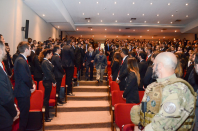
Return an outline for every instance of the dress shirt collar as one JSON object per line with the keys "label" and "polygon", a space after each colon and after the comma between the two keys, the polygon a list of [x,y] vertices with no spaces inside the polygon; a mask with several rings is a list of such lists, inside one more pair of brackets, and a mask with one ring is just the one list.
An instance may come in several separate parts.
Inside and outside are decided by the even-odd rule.
{"label": "dress shirt collar", "polygon": [[53,53],[55,54],[59,56],[61,56],[57,53]]}
{"label": "dress shirt collar", "polygon": [[125,60],[127,56],[128,58],[128,55],[126,55],[123,59],[123,63]]}
{"label": "dress shirt collar", "polygon": [[152,55],[151,54],[147,56],[149,57],[148,58]]}
{"label": "dress shirt collar", "polygon": [[46,58],[43,59],[46,60],[50,63],[53,64]]}
{"label": "dress shirt collar", "polygon": [[4,71],[4,70],[2,62],[0,62],[0,67],[2,68],[6,75],[8,74]]}
{"label": "dress shirt collar", "polygon": [[31,51],[35,53],[35,51],[33,50]]}
{"label": "dress shirt collar", "polygon": [[24,58],[27,62],[27,57],[26,57],[22,54],[21,54]]}

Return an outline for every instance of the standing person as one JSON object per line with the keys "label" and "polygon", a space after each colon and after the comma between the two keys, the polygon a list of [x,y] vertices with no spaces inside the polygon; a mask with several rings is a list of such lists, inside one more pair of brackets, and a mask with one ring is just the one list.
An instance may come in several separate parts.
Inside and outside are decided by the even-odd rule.
{"label": "standing person", "polygon": [[76,48],[75,49],[75,66],[77,69],[78,77],[79,79],[80,72],[78,71],[80,71],[81,57],[81,43],[78,43]]}
{"label": "standing person", "polygon": [[60,90],[62,79],[64,74],[64,70],[62,66],[62,63],[60,57],[61,49],[59,45],[55,45],[54,48],[54,55],[52,57],[51,61],[54,66],[54,73],[57,84],[55,85],[57,85],[56,88],[56,92],[58,95],[58,101],[60,104],[64,104],[63,103],[60,98]]}
{"label": "standing person", "polygon": [[121,64],[117,78],[116,82],[119,83],[119,87],[121,91],[124,91],[126,84],[125,78],[127,77],[128,73],[127,67],[128,55],[128,49],[124,47],[124,49],[123,47],[120,54],[123,59],[122,60]]}
{"label": "standing person", "polygon": [[13,65],[10,54],[10,48],[8,44],[9,43],[5,43],[5,47],[6,53],[5,60],[4,58],[3,62],[5,66],[6,72],[10,79],[12,77],[13,73],[12,74]]}
{"label": "standing person", "polygon": [[96,55],[100,53],[101,48],[101,44],[102,43],[98,42],[98,46],[95,51]]}
{"label": "standing person", "polygon": [[[84,46],[85,45],[81,44],[81,49],[80,47],[81,55],[81,76],[83,76],[83,72],[84,68],[83,63],[85,55],[85,51]],[[83,41],[82,40],[82,42],[83,42]]]}
{"label": "standing person", "polygon": [[103,77],[105,69],[107,65],[107,59],[105,55],[102,53],[104,52],[103,49],[101,49],[99,54],[96,55],[94,60],[94,64],[96,68],[97,74],[96,75],[96,79],[98,82],[99,84],[99,80],[101,82],[103,82]]}
{"label": "standing person", "polygon": [[27,57],[29,65],[30,65],[31,74],[33,75],[34,71],[33,56],[34,58],[35,54],[36,46],[33,44],[31,44],[31,52],[30,56]]}
{"label": "standing person", "polygon": [[13,121],[14,121],[19,118],[19,115],[20,113],[16,106],[15,108],[14,102],[14,98],[13,93],[12,86],[8,77],[5,71],[5,67],[2,64],[2,62],[6,54],[5,49],[5,47],[2,41],[0,41],[0,113],[0,130],[3,131],[11,131],[12,129]]}
{"label": "standing person", "polygon": [[66,85],[68,86],[67,89],[67,95],[72,95],[72,81],[74,70],[74,65],[75,57],[73,47],[69,46],[71,45],[66,45],[63,47],[62,58],[62,65],[65,70],[66,74]]}
{"label": "standing person", "polygon": [[86,79],[88,82],[89,67],[90,69],[90,80],[93,81],[93,64],[95,56],[95,54],[93,50],[93,48],[94,47],[90,46],[87,53],[85,54],[83,66],[86,66]]}
{"label": "standing person", "polygon": [[123,98],[126,99],[126,103],[138,103],[140,102],[139,98],[138,87],[140,84],[140,77],[139,70],[137,62],[137,60],[133,57],[128,59],[127,68],[129,72],[127,77],[126,80],[126,86],[123,94]]}
{"label": "standing person", "polygon": [[107,43],[105,46],[105,55],[108,56],[110,55],[111,49],[109,42],[108,40]]}
{"label": "standing person", "polygon": [[146,56],[146,61],[148,65],[149,66],[150,66],[154,63],[151,61],[152,49],[153,48],[149,47],[146,49],[147,58]]}
{"label": "standing person", "polygon": [[52,88],[52,83],[54,87],[55,85],[56,87],[56,82],[55,77],[53,73],[53,69],[54,67],[50,61],[49,61],[52,57],[53,53],[51,52],[54,52],[50,49],[46,49],[42,51],[39,56],[39,61],[42,61],[42,64],[41,65],[44,76],[43,79],[43,85],[45,89],[44,98],[45,114],[45,122],[50,122],[51,120],[50,116],[49,115],[49,100]]}
{"label": "standing person", "polygon": [[21,113],[20,114],[19,131],[25,131],[26,129],[27,124],[29,115],[30,101],[31,92],[32,93],[35,91],[36,87],[36,86],[33,81],[31,75],[31,73],[27,59],[31,52],[29,43],[27,42],[20,42],[18,46],[18,49],[20,53],[16,60],[14,64],[14,70],[15,82],[14,95],[16,98],[18,102],[18,106]]}
{"label": "standing person", "polygon": [[117,78],[120,66],[122,60],[120,59],[122,59],[120,53],[119,52],[115,52],[112,62],[111,68],[112,72],[112,80],[115,81],[116,81],[116,77]]}

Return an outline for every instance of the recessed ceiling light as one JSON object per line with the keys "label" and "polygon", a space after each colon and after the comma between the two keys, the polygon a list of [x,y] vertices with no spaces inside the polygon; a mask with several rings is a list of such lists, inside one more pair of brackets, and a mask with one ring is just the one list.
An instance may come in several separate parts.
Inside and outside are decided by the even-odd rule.
{"label": "recessed ceiling light", "polygon": [[163,30],[160,31],[163,32]]}
{"label": "recessed ceiling light", "polygon": [[153,37],[152,36],[152,38],[153,38]]}
{"label": "recessed ceiling light", "polygon": [[118,30],[121,31],[121,29]]}
{"label": "recessed ceiling light", "polygon": [[143,22],[146,23],[146,21]]}
{"label": "recessed ceiling light", "polygon": [[159,14],[156,15],[159,16]]}
{"label": "recessed ceiling light", "polygon": [[129,15],[128,13],[127,15]]}
{"label": "recessed ceiling light", "polygon": [[114,21],[117,22],[117,20]]}
{"label": "recessed ceiling light", "polygon": [[82,38],[82,35],[81,36]]}
{"label": "recessed ceiling light", "polygon": [[177,32],[177,30],[174,31]]}
{"label": "recessed ceiling light", "polygon": [[173,17],[175,15],[170,15]]}
{"label": "recessed ceiling light", "polygon": [[172,24],[174,22],[169,22]]}
{"label": "recessed ceiling light", "polygon": [[165,38],[164,36],[163,38]]}
{"label": "recessed ceiling light", "polygon": [[115,13],[111,14],[114,15],[114,14]]}
{"label": "recessed ceiling light", "polygon": [[188,17],[188,15],[185,16]]}
{"label": "recessed ceiling light", "polygon": [[116,4],[116,2],[113,3]]}
{"label": "recessed ceiling light", "polygon": [[148,29],[147,31],[149,31]]}
{"label": "recessed ceiling light", "polygon": [[82,13],[83,15],[85,14],[83,13]]}
{"label": "recessed ceiling light", "polygon": [[132,3],[135,4],[135,2]]}
{"label": "recessed ceiling light", "polygon": [[99,3],[97,2],[96,2],[97,4]]}
{"label": "recessed ceiling light", "polygon": [[91,30],[93,30],[92,28]]}
{"label": "recessed ceiling light", "polygon": [[140,38],[142,37],[141,35]]}
{"label": "recessed ceiling light", "polygon": [[59,26],[58,27],[59,29]]}
{"label": "recessed ceiling light", "polygon": [[99,13],[96,14],[99,15]]}
{"label": "recessed ceiling light", "polygon": [[45,16],[45,14],[42,15]]}
{"label": "recessed ceiling light", "polygon": [[103,22],[102,19],[101,22]]}
{"label": "recessed ceiling light", "polygon": [[118,37],[118,36],[117,35],[117,37]]}
{"label": "recessed ceiling light", "polygon": [[78,31],[78,28],[77,29]]}
{"label": "recessed ceiling light", "polygon": [[104,37],[106,37],[105,35]]}
{"label": "recessed ceiling light", "polygon": [[152,5],[152,3],[149,4]]}
{"label": "recessed ceiling light", "polygon": [[159,23],[160,23],[160,21],[156,22]]}
{"label": "recessed ceiling light", "polygon": [[188,6],[188,3],[186,3],[186,6]]}
{"label": "recessed ceiling light", "polygon": [[141,15],[144,16],[144,14]]}
{"label": "recessed ceiling light", "polygon": [[90,20],[87,21],[90,22]]}
{"label": "recessed ceiling light", "polygon": [[106,28],[105,30],[107,30]]}
{"label": "recessed ceiling light", "polygon": [[167,4],[170,5],[170,3]]}
{"label": "recessed ceiling light", "polygon": [[128,37],[130,37],[129,35]]}
{"label": "recessed ceiling light", "polygon": [[130,22],[132,22],[131,20]]}
{"label": "recessed ceiling light", "polygon": [[132,30],[135,31],[135,30],[136,29]]}
{"label": "recessed ceiling light", "polygon": [[78,3],[81,4],[81,2]]}
{"label": "recessed ceiling light", "polygon": [[94,36],[95,35],[91,36],[94,37]]}

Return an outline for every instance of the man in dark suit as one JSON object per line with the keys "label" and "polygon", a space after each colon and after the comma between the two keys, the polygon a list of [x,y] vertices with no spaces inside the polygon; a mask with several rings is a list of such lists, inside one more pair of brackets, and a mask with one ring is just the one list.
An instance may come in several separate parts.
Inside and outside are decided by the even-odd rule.
{"label": "man in dark suit", "polygon": [[78,79],[80,74],[79,70],[80,72],[81,58],[81,43],[78,43],[76,48],[75,51],[75,66],[77,67]]}
{"label": "man in dark suit", "polygon": [[146,50],[147,55],[146,60],[146,61],[148,65],[149,66],[150,66],[154,63],[151,61],[152,49],[151,47],[148,47]]}
{"label": "man in dark suit", "polygon": [[62,55],[62,65],[65,70],[66,74],[66,85],[68,86],[67,89],[67,93],[68,95],[72,95],[72,81],[74,70],[74,64],[75,58],[74,51],[73,47],[72,47],[68,44],[69,45],[65,45],[63,48]]}
{"label": "man in dark suit", "polygon": [[2,63],[2,61],[4,58],[6,54],[5,49],[5,47],[2,41],[0,41],[0,113],[0,131],[10,131],[12,130],[12,126],[13,122],[14,121],[19,118],[19,114],[20,114],[19,110],[17,108],[14,103],[14,98],[13,93],[12,86],[6,72],[5,73],[5,68]]}
{"label": "man in dark suit", "polygon": [[20,42],[18,46],[18,49],[20,53],[16,60],[14,64],[14,70],[15,82],[14,95],[18,101],[18,106],[21,113],[20,114],[19,131],[25,131],[26,129],[29,113],[30,103],[30,99],[31,93],[35,91],[36,87],[36,86],[32,80],[31,73],[29,66],[27,62],[27,56],[29,56],[31,52],[29,43],[27,42]]}
{"label": "man in dark suit", "polygon": [[13,65],[10,53],[10,48],[8,44],[9,43],[5,43],[5,47],[6,53],[5,59],[3,61],[5,65],[6,71],[6,72],[10,79],[12,77],[12,73]]}
{"label": "man in dark suit", "polygon": [[95,51],[96,55],[100,53],[101,48],[101,44],[102,43],[98,42],[98,46]]}
{"label": "man in dark suit", "polygon": [[140,82],[139,90],[141,91],[145,90],[143,88],[143,82],[145,74],[147,70],[148,66],[147,62],[145,61],[146,57],[146,53],[142,51],[140,53],[139,51],[138,57],[140,61],[138,64],[140,76],[141,79]]}
{"label": "man in dark suit", "polygon": [[127,77],[128,73],[127,67],[128,57],[128,49],[124,48],[122,48],[122,50],[120,54],[123,59],[122,60],[122,61],[119,72],[118,71],[118,76],[116,82],[119,83],[119,87],[121,91],[124,91],[125,89],[126,83],[125,78]]}
{"label": "man in dark suit", "polygon": [[84,46],[81,41],[81,49],[80,47],[81,55],[81,76],[83,76],[83,72],[84,68],[83,63],[85,55],[85,51]]}
{"label": "man in dark suit", "polygon": [[64,104],[63,103],[61,100],[59,94],[60,96],[60,90],[62,79],[64,74],[64,70],[62,66],[62,63],[60,57],[61,49],[59,45],[55,45],[53,51],[54,49],[54,55],[52,57],[51,61],[54,66],[54,73],[57,84],[56,82],[56,92],[58,95],[58,101],[60,104]]}
{"label": "man in dark suit", "polygon": [[31,44],[31,52],[30,56],[27,57],[29,65],[30,65],[31,74],[33,75],[34,74],[34,70],[33,57],[34,57],[36,48],[34,44]]}
{"label": "man in dark suit", "polygon": [[109,56],[111,51],[111,47],[108,40],[107,43],[105,46],[105,55],[108,56]]}
{"label": "man in dark suit", "polygon": [[92,82],[93,78],[93,64],[95,56],[95,54],[94,50],[92,46],[90,46],[87,53],[85,54],[83,66],[86,66],[86,80],[88,80],[88,73],[90,67],[90,79]]}

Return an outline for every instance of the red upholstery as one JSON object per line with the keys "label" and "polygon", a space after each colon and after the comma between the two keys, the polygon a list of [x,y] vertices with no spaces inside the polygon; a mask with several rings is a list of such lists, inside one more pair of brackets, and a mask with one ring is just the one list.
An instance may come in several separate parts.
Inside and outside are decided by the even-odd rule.
{"label": "red upholstery", "polygon": [[77,78],[77,67],[74,67],[74,71],[73,78]]}
{"label": "red upholstery", "polygon": [[128,124],[123,127],[123,131],[134,131],[134,124]]}
{"label": "red upholstery", "polygon": [[43,102],[43,92],[40,90],[36,90],[35,92],[31,94],[30,101],[30,110],[29,111],[31,112],[38,111],[42,112]]}
{"label": "red upholstery", "polygon": [[115,82],[117,81],[111,81],[110,84],[110,90],[111,92],[115,90],[121,91],[120,90],[118,83]]}
{"label": "red upholstery", "polygon": [[32,76],[32,80],[34,81],[34,75],[30,75]]}
{"label": "red upholstery", "polygon": [[39,84],[39,88],[37,88],[43,92],[43,99],[44,97],[45,89],[43,85],[43,81],[40,81]]}
{"label": "red upholstery", "polygon": [[56,104],[56,86],[52,86],[51,94],[50,95],[49,106],[55,106]]}
{"label": "red upholstery", "polygon": [[61,87],[65,87],[66,83],[65,85],[65,81],[66,75],[64,75],[64,77],[62,79]]}
{"label": "red upholstery", "polygon": [[108,82],[109,86],[112,80],[112,77],[110,76],[108,78],[109,80],[109,84]]}
{"label": "red upholstery", "polygon": [[144,95],[144,92],[146,91],[139,91],[139,96],[140,102],[140,104]]}
{"label": "red upholstery", "polygon": [[37,81],[34,81],[35,85],[36,85],[36,89],[38,89],[37,85]]}
{"label": "red upholstery", "polygon": [[126,103],[126,100],[122,98],[123,92],[125,91],[121,91],[115,90],[116,91],[112,91],[111,96],[112,94],[112,106],[116,105],[114,104],[122,103]]}
{"label": "red upholstery", "polygon": [[107,56],[107,61],[109,61],[109,56]]}
{"label": "red upholstery", "polygon": [[120,129],[121,131],[122,129],[122,125],[130,124],[134,124],[131,122],[130,115],[130,111],[133,106],[137,104],[130,104],[118,103],[120,104],[116,104],[114,107],[115,122],[116,124]]}

